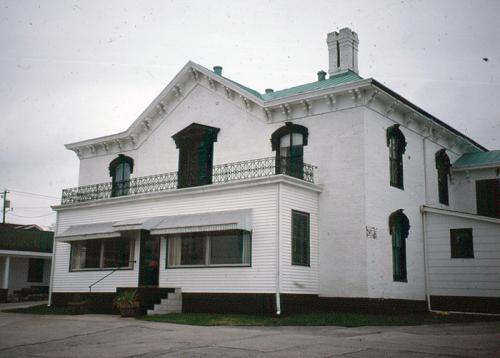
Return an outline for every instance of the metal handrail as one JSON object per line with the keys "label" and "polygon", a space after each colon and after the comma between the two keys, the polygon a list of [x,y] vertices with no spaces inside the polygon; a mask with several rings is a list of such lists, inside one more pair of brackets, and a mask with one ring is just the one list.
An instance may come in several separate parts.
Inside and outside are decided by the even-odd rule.
{"label": "metal handrail", "polygon": [[[305,163],[298,167],[281,163],[278,168],[275,157],[263,158],[236,162],[212,166],[211,173],[205,173],[206,177],[197,177],[190,173],[191,177],[186,178],[184,174],[181,182],[191,184],[182,187],[214,184],[231,182],[248,179],[271,176],[279,174],[283,174],[298,178],[308,182],[314,183],[314,166]],[[66,189],[62,190],[62,199],[61,204],[71,204],[97,200],[120,196],[134,195],[178,189],[180,184],[179,179],[178,172],[170,172],[166,173],[134,178],[128,180],[113,183],[109,182]]]}
{"label": "metal handrail", "polygon": [[[89,293],[92,293],[92,287],[96,285],[98,283],[102,281],[111,275],[115,272],[118,271],[123,268],[127,268],[130,266],[121,266],[114,268],[111,272],[107,273],[107,274],[90,285],[89,286]],[[130,264],[131,263],[136,263],[136,261],[135,260],[127,262]]]}

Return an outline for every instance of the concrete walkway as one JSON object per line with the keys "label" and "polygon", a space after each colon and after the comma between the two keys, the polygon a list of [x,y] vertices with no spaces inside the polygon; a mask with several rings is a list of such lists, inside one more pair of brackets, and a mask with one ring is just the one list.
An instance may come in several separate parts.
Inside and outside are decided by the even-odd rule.
{"label": "concrete walkway", "polygon": [[402,357],[498,357],[500,350],[500,322],[466,324],[460,325],[455,324],[408,327],[366,327],[358,328],[322,327],[203,327],[157,323],[100,315],[66,316],[40,316],[0,312],[0,356],[5,357],[213,357]]}

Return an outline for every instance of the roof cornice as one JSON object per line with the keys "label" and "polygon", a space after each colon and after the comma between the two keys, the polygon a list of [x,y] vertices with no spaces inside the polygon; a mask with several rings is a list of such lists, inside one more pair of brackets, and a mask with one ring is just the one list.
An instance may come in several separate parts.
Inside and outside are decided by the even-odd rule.
{"label": "roof cornice", "polygon": [[[232,102],[262,121],[269,123],[291,120],[357,106],[369,106],[381,101],[386,106],[385,115],[388,116],[397,111],[402,113],[402,125],[407,125],[414,120],[418,120],[424,136],[442,137],[442,135],[462,138],[460,146],[469,150],[488,151],[484,147],[410,102],[403,97],[373,79],[362,79],[317,90],[314,90],[276,99],[264,100],[247,91],[233,82],[193,62],[189,61],[132,124],[127,130],[112,135],[66,144],[66,148],[75,151],[79,158],[86,158],[115,153],[121,153],[137,149],[149,136],[154,130],[189,94],[198,85],[214,92]],[[343,104],[339,107],[339,98],[342,98]]]}

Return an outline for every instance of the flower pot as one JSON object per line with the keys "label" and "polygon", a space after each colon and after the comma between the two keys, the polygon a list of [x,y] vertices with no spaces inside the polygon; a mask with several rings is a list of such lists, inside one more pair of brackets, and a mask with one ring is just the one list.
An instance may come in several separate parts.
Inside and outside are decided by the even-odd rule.
{"label": "flower pot", "polygon": [[139,314],[140,303],[138,302],[131,302],[133,303],[124,304],[120,304],[119,309],[120,313],[122,317],[133,317]]}

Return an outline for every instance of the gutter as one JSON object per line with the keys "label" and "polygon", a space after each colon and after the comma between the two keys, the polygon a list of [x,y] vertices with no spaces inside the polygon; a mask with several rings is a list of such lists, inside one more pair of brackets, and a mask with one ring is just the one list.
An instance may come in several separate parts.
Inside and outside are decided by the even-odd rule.
{"label": "gutter", "polygon": [[60,231],[59,230],[59,214],[57,213],[56,223],[54,232],[53,245],[52,255],[51,266],[51,270],[49,288],[49,293],[48,302],[47,306],[52,306],[52,295],[53,291],[54,275],[55,270],[56,252],[56,237],[55,233]]}

